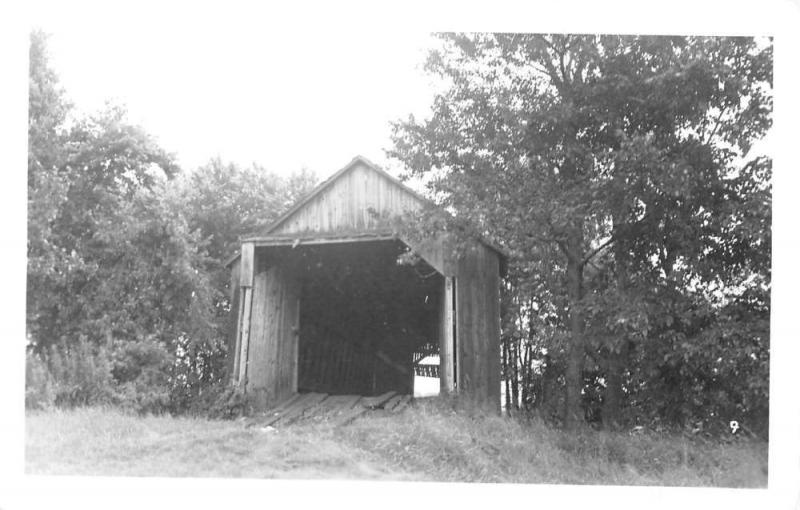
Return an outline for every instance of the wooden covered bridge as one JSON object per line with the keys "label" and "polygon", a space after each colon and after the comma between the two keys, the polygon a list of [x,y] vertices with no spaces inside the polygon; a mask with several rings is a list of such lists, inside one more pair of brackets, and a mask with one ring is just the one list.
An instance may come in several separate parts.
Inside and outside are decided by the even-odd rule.
{"label": "wooden covered bridge", "polygon": [[[413,394],[414,374],[439,376],[441,392],[456,392],[494,411],[500,409],[499,280],[505,257],[497,249],[477,239],[458,258],[452,254],[446,235],[414,242],[401,239],[386,227],[385,218],[420,209],[427,201],[363,157],[356,157],[272,224],[263,234],[243,239],[241,251],[231,259],[233,312],[237,318],[233,350],[233,382],[256,396],[259,407],[266,408],[291,399],[296,392],[372,396],[389,393]],[[398,258],[411,249],[417,256],[415,264],[398,264]],[[419,363],[432,354],[439,354],[439,367],[424,366]]]}

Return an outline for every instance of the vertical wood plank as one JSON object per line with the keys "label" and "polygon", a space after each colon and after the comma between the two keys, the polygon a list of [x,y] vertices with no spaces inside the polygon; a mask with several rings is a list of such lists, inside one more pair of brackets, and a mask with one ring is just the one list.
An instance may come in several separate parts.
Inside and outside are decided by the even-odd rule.
{"label": "vertical wood plank", "polygon": [[297,387],[297,360],[298,354],[297,335],[299,293],[296,280],[287,266],[279,263],[257,273],[254,278],[251,344],[249,348],[248,375],[247,390],[257,394],[257,405],[262,408],[289,396]]}
{"label": "vertical wood plank", "polygon": [[243,310],[241,322],[241,331],[242,331],[240,343],[239,365],[238,376],[239,384],[243,386],[247,392],[247,367],[249,346],[251,323],[252,287],[242,287],[242,296]]}
{"label": "vertical wood plank", "polygon": [[255,246],[254,243],[242,243],[241,253],[240,280],[240,285],[243,287],[250,287],[253,285],[255,258],[254,254],[255,250]]}
{"label": "vertical wood plank", "polygon": [[269,335],[267,329],[269,302],[268,296],[269,292],[269,285],[268,271],[261,270],[254,276],[252,292],[252,302],[250,344],[247,351],[247,391],[256,395],[257,407],[266,407],[267,363]]}
{"label": "vertical wood plank", "polygon": [[459,391],[464,393],[481,405],[498,413],[500,408],[500,390],[499,367],[500,360],[499,291],[499,257],[482,243],[474,242],[468,251],[458,262],[458,277],[456,283],[456,338],[458,354],[456,379]]}
{"label": "vertical wood plank", "polygon": [[440,332],[440,390],[444,393],[450,393],[454,391],[454,326],[453,322],[454,318],[453,313],[453,277],[444,277],[443,282],[444,288],[442,292],[440,318],[441,316]]}
{"label": "vertical wood plank", "polygon": [[454,339],[454,385],[457,391],[468,390],[465,386],[464,382],[464,371],[463,367],[464,363],[464,352],[463,341],[468,338],[462,323],[463,311],[463,307],[459,295],[462,283],[462,277],[453,278],[454,306],[453,305],[454,322],[454,331],[453,335]]}
{"label": "vertical wood plank", "polygon": [[226,325],[227,347],[227,351],[226,368],[231,384],[235,384],[237,380],[235,375],[237,366],[236,359],[238,355],[241,315],[239,273],[240,261],[236,259],[231,268],[231,275],[229,296],[231,307]]}
{"label": "vertical wood plank", "polygon": [[300,305],[301,303],[299,295],[295,301],[295,311],[293,329],[292,333],[293,337],[292,344],[293,342],[293,367],[291,376],[292,380],[291,391],[295,394],[298,390],[299,358],[299,342],[300,320]]}
{"label": "vertical wood plank", "polygon": [[236,324],[236,333],[235,344],[233,352],[234,357],[232,373],[232,383],[237,385],[240,381],[240,365],[243,325],[245,294],[247,288],[240,288],[238,297],[236,311],[237,315]]}

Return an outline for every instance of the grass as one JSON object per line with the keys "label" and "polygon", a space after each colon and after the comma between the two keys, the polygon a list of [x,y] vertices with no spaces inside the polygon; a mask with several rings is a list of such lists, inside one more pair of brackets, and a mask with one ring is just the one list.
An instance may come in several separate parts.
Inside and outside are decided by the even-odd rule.
{"label": "grass", "polygon": [[640,485],[747,487],[767,487],[767,443],[754,442],[705,444],[668,436],[614,434],[598,432],[565,434],[536,421],[522,422],[455,409],[448,403],[436,399],[416,404],[401,415],[368,414],[345,427],[335,428],[326,423],[300,424],[276,430],[245,429],[242,422],[159,416],[137,417],[114,410],[94,408],[29,412],[26,421],[26,472],[30,474],[225,477],[318,479],[355,479]]}

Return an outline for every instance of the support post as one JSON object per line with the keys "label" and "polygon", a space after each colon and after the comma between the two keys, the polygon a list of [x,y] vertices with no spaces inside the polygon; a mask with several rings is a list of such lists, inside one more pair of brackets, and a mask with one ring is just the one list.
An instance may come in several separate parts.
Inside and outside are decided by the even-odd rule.
{"label": "support post", "polygon": [[252,288],[245,288],[243,296],[244,310],[242,321],[242,328],[241,349],[239,375],[239,383],[246,391],[247,381],[247,370],[249,359],[250,330],[252,303]]}
{"label": "support post", "polygon": [[440,377],[440,391],[444,393],[452,393],[455,389],[455,373],[454,369],[455,357],[454,347],[455,343],[454,332],[454,282],[452,277],[444,277],[444,289],[442,297],[442,317],[440,347],[440,365],[439,369]]}
{"label": "support post", "polygon": [[234,376],[237,383],[246,391],[248,353],[249,349],[252,300],[252,292],[255,264],[254,243],[243,243],[241,251],[240,282],[240,306],[239,321],[237,325],[237,347]]}
{"label": "support post", "polygon": [[244,312],[244,300],[247,288],[241,287],[237,290],[238,294],[236,330],[234,351],[234,359],[232,367],[232,375],[231,384],[238,385],[240,372],[241,342],[242,327]]}

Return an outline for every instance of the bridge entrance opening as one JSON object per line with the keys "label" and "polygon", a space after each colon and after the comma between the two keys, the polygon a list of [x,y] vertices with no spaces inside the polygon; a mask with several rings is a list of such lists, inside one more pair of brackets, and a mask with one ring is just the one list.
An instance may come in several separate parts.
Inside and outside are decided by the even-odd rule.
{"label": "bridge entrance opening", "polygon": [[300,246],[291,251],[292,261],[300,286],[297,388],[299,392],[321,392],[335,394],[379,395],[389,391],[422,396],[438,394],[438,356],[444,277],[423,260],[412,255],[405,244],[396,239],[366,242]]}

